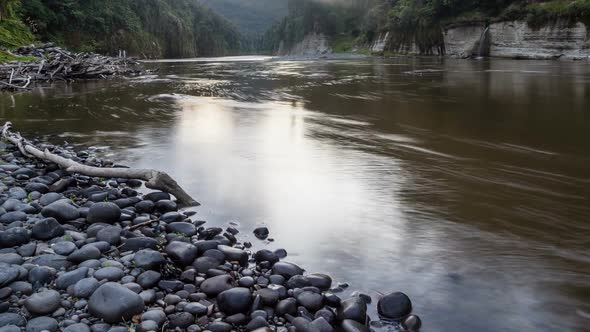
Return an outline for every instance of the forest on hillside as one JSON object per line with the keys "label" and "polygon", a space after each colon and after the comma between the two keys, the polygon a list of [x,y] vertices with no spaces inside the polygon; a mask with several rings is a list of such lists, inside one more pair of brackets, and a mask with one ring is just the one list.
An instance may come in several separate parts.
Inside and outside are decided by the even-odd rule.
{"label": "forest on hillside", "polygon": [[232,24],[195,0],[0,0],[0,45],[7,47],[16,47],[35,41],[50,41],[75,50],[84,51],[93,51],[108,54],[116,54],[122,48],[132,55],[153,58],[168,57],[172,58],[235,54],[242,49],[242,36]]}
{"label": "forest on hillside", "polygon": [[539,26],[558,20],[590,22],[590,0],[453,0],[328,0],[324,1],[310,0],[288,0],[289,15],[266,32],[261,43],[261,48],[275,53],[281,43],[287,48],[300,41],[311,32],[323,33],[331,38],[335,52],[350,50],[355,45],[365,45],[371,42],[382,32],[392,31],[398,40],[420,36],[419,40],[425,43],[436,43],[442,27],[466,23],[521,19],[533,26]]}
{"label": "forest on hillside", "polygon": [[207,6],[236,25],[240,32],[250,38],[255,38],[260,36],[266,32],[269,28],[283,19],[288,14],[287,7],[287,0],[199,0],[202,4]]}

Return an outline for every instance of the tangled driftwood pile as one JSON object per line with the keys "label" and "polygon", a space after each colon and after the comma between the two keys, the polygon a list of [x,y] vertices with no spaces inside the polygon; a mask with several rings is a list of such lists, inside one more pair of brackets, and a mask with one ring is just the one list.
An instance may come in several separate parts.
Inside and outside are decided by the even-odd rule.
{"label": "tangled driftwood pile", "polygon": [[143,70],[139,62],[125,57],[112,57],[91,53],[75,53],[64,50],[50,43],[39,46],[24,46],[11,53],[20,56],[36,56],[38,60],[28,62],[16,61],[0,64],[0,90],[13,89],[27,89],[33,81],[73,80],[78,79],[97,79],[112,76],[124,76],[140,74]]}

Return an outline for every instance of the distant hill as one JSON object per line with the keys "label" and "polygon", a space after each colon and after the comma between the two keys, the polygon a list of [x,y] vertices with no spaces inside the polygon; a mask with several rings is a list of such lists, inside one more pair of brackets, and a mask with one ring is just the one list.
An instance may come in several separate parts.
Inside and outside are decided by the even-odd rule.
{"label": "distant hill", "polygon": [[261,35],[267,31],[272,25],[281,21],[288,13],[288,0],[198,0],[203,4],[209,7],[218,14],[224,17],[235,25],[241,33],[251,36]]}

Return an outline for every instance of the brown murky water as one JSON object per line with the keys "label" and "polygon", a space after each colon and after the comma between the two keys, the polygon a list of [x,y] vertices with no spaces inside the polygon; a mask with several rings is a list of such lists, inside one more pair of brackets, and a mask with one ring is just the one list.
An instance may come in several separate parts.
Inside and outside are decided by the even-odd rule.
{"label": "brown murky water", "polygon": [[[12,96],[0,95],[0,118],[13,121],[26,135],[103,147],[104,153],[133,166],[161,168],[173,174],[203,205],[195,210],[212,225],[225,225],[234,219],[258,247],[285,247],[290,253],[289,259],[315,272],[325,272],[376,298],[376,292],[404,291],[412,298],[416,313],[424,318],[424,331],[561,331],[590,330],[590,70],[588,63],[411,59],[282,60],[252,57],[149,64],[161,70],[158,74],[134,79],[59,85]],[[276,241],[266,245],[250,236],[253,226],[266,223]]]}

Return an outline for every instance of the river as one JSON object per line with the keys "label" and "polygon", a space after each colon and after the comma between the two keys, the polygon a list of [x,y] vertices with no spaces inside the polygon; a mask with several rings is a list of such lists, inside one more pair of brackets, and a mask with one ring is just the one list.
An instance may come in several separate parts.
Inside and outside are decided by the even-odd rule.
{"label": "river", "polygon": [[[424,321],[423,331],[564,331],[587,330],[590,325],[590,85],[590,66],[586,63],[543,61],[482,60],[478,61],[431,58],[378,58],[295,60],[260,57],[239,57],[157,62],[147,66],[159,70],[156,74],[127,79],[62,84],[0,97],[0,118],[11,121],[25,136],[97,147],[109,158],[136,167],[150,167],[169,171],[201,204],[197,216],[212,225],[227,226],[230,221],[238,222],[242,237],[251,240],[257,248],[287,248],[290,260],[313,272],[324,272],[352,286],[341,297],[356,289],[373,297],[372,318],[378,292],[403,291],[413,300],[414,310]],[[275,241],[265,244],[250,234],[255,225],[267,225]]]}

